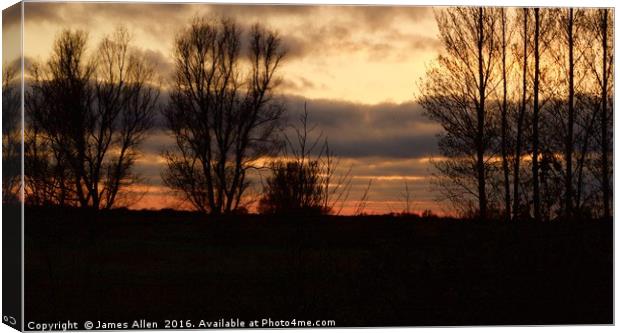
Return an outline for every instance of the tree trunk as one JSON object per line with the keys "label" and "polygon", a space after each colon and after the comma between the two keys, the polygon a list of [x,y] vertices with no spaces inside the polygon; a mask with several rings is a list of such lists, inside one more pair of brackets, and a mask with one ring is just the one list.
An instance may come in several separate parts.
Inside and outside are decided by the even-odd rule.
{"label": "tree trunk", "polygon": [[520,202],[519,195],[520,197],[519,189],[520,165],[522,149],[522,145],[523,125],[526,106],[527,94],[527,72],[528,56],[527,52],[528,36],[528,8],[524,8],[523,11],[524,18],[523,25],[523,62],[522,85],[522,98],[517,123],[517,128],[515,148],[515,162],[513,180],[513,187],[514,193],[513,197],[514,203],[513,212],[515,221],[520,217]]}
{"label": "tree trunk", "polygon": [[540,199],[539,176],[539,132],[538,124],[539,116],[539,87],[540,65],[539,34],[540,36],[540,17],[539,8],[535,8],[534,11],[535,24],[534,43],[534,53],[535,67],[534,71],[533,96],[533,115],[532,124],[533,128],[532,147],[532,166],[533,188],[534,219],[538,222],[540,221]]}
{"label": "tree trunk", "polygon": [[484,143],[485,104],[485,80],[483,70],[483,53],[484,31],[483,8],[479,7],[478,26],[478,70],[479,80],[478,84],[479,92],[479,105],[477,109],[477,132],[476,139],[477,161],[478,190],[479,208],[479,215],[481,220],[485,220],[487,216],[487,207],[486,192],[485,175],[484,154],[485,150]]}
{"label": "tree trunk", "polygon": [[505,196],[504,198],[505,204],[504,221],[509,222],[511,218],[510,186],[510,179],[508,164],[507,141],[507,90],[506,57],[506,10],[501,8],[502,39],[502,70],[503,92],[501,123],[501,142],[502,166],[504,178],[504,191]]}
{"label": "tree trunk", "polygon": [[603,64],[602,83],[602,105],[601,130],[602,139],[601,144],[602,152],[601,156],[602,172],[604,211],[604,216],[607,220],[611,217],[610,206],[611,194],[610,196],[608,154],[609,150],[608,131],[608,113],[607,109],[608,93],[608,73],[607,69],[608,55],[608,47],[607,43],[608,33],[608,9],[602,9],[603,13],[602,23],[601,21],[602,29]]}
{"label": "tree trunk", "polygon": [[574,15],[573,10],[571,7],[568,11],[567,26],[566,25],[569,57],[568,62],[568,113],[567,134],[565,144],[565,160],[566,164],[565,183],[565,200],[566,216],[572,216],[573,210],[573,168],[572,164],[573,154],[574,110],[574,36]]}

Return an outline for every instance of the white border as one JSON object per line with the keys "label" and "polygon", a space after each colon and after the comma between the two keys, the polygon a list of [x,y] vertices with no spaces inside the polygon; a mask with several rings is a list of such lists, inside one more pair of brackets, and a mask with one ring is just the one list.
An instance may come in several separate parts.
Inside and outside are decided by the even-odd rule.
{"label": "white border", "polygon": [[[152,0],[148,1],[87,1],[91,2],[153,2],[174,3],[195,2],[214,3],[245,3],[298,4],[341,4],[356,5],[371,4],[394,5],[442,6],[459,5],[511,6],[527,6],[564,7],[568,6],[579,7],[615,7],[615,1],[609,0],[523,0],[519,1],[513,0],[436,0],[432,1],[406,0],[397,1],[391,0],[386,1],[370,0],[287,0],[247,1],[237,0],[202,1],[165,0]],[[508,327],[486,326],[474,326],[476,327],[441,328],[389,328],[393,331],[401,331],[442,332],[453,329],[457,329],[461,332],[472,332],[495,330],[506,332],[518,332],[542,330],[549,332],[581,332],[593,330],[598,332],[607,331],[617,331],[613,326],[518,326]],[[614,275],[617,279],[615,260],[617,256],[617,249],[615,245],[615,239],[618,239],[618,230],[615,226],[616,218],[614,218]],[[358,329],[338,329],[329,330],[343,331],[344,330],[360,332],[380,332],[385,328]],[[1,6],[3,10],[18,1],[12,0],[0,0]],[[0,323],[0,333],[16,332],[14,330]],[[77,0],[52,1],[29,0],[26,2],[86,2]],[[618,129],[617,122],[614,120],[614,143],[618,141]],[[614,208],[620,207],[620,196],[614,195]],[[620,153],[614,147],[614,167]],[[22,222],[22,284],[23,280],[23,222]],[[613,185],[618,184],[618,172],[614,172]],[[618,45],[618,38],[617,29],[615,29],[615,45]],[[618,307],[614,307],[614,321],[617,317]],[[618,119],[619,112],[615,109],[613,119]],[[618,95],[614,93],[614,105],[618,105],[617,101]],[[617,299],[617,291],[614,284],[614,300]],[[286,331],[299,332],[308,331],[299,329]],[[188,330],[169,330],[173,332],[183,332]],[[0,286],[2,279],[2,272],[0,267]],[[22,8],[22,32],[23,30],[23,6]],[[617,82],[617,70],[613,79]],[[2,252],[0,239],[0,258]],[[23,50],[23,32],[22,34],[22,52]],[[616,83],[614,92],[618,92]],[[320,331],[327,331],[327,329],[316,329]],[[22,74],[24,64],[22,58]],[[22,301],[24,296],[22,287]],[[614,190],[618,189],[614,185]]]}

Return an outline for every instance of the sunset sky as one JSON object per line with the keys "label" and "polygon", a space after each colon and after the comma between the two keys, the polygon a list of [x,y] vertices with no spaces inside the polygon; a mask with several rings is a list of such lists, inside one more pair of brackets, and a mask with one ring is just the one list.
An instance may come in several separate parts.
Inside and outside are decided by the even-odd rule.
{"label": "sunset sky", "polygon": [[[45,61],[50,53],[55,36],[63,29],[81,29],[89,32],[89,48],[94,51],[99,40],[120,25],[125,25],[133,36],[132,45],[157,66],[157,70],[163,81],[164,97],[174,69],[171,56],[174,36],[196,16],[232,17],[245,28],[256,22],[279,32],[288,53],[279,72],[282,82],[278,90],[279,97],[285,101],[289,120],[294,120],[307,100],[311,120],[328,138],[332,149],[340,156],[343,169],[352,166],[353,186],[347,207],[354,207],[372,178],[367,213],[399,212],[404,208],[402,197],[407,180],[411,194],[413,211],[428,209],[441,213],[428,179],[433,170],[428,158],[436,154],[436,135],[440,130],[438,126],[425,118],[420,107],[415,104],[416,84],[440,50],[433,10],[427,7],[325,6],[264,6],[159,4],[67,3],[25,3],[24,51],[27,65],[33,61]],[[146,183],[135,191],[149,189],[144,198],[132,204],[131,208],[179,208],[179,203],[161,183],[160,173],[164,165],[159,153],[171,144],[171,139],[160,127],[146,140],[137,167]],[[260,185],[260,180],[256,177],[255,185]]]}

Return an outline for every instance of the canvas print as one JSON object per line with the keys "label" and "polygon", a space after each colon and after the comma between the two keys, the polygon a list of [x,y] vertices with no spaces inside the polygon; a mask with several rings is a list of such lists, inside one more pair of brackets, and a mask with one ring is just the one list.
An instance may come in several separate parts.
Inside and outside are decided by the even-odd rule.
{"label": "canvas print", "polygon": [[2,120],[3,286],[3,323],[20,330],[84,330],[375,327],[412,326],[613,324],[613,208],[614,8],[560,7],[470,7],[305,5],[25,1],[3,10]]}

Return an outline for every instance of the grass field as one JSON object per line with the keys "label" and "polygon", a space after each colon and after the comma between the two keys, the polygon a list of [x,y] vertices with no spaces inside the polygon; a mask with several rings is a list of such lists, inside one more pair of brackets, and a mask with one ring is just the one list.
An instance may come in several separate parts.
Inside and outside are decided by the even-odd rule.
{"label": "grass field", "polygon": [[119,321],[141,319],[213,320],[235,318],[247,321],[264,318],[279,320],[335,320],[337,326],[541,324],[610,324],[613,319],[613,235],[611,223],[602,221],[562,222],[539,225],[383,216],[278,218],[262,216],[241,216],[209,220],[193,213],[114,211],[96,215],[77,211],[26,209],[26,280],[25,297],[26,321],[85,320]]}

